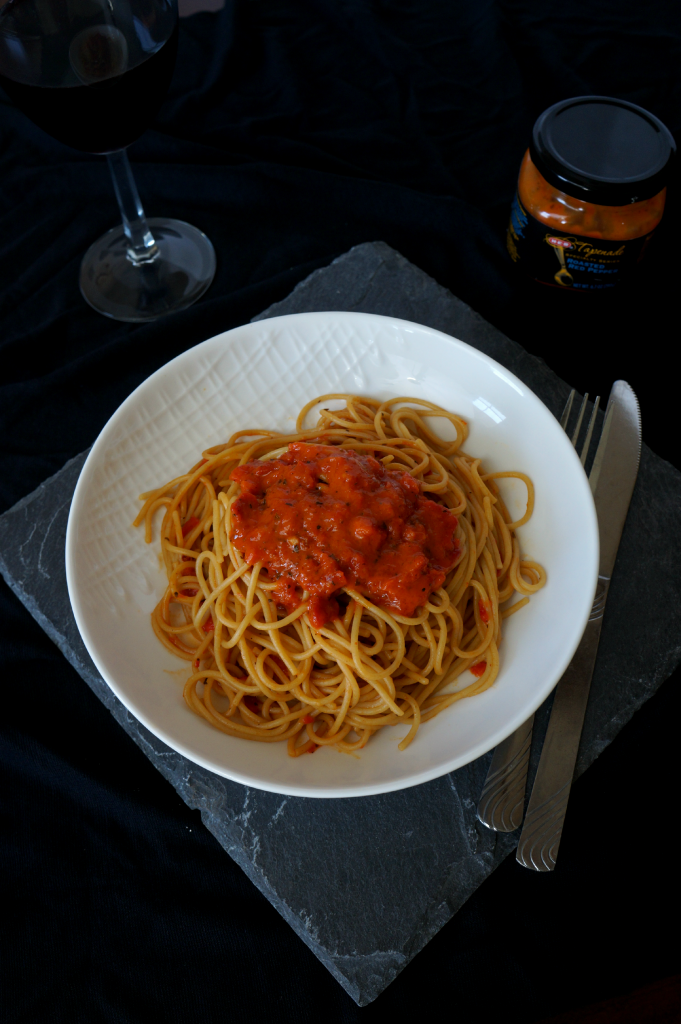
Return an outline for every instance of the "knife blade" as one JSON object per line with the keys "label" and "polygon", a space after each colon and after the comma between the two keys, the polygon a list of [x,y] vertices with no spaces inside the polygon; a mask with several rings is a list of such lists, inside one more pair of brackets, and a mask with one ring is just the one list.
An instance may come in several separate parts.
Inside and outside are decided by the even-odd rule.
{"label": "knife blade", "polygon": [[639,466],[641,446],[641,422],[639,405],[633,389],[623,380],[613,385],[605,416],[603,428],[589,480],[597,512],[600,544],[599,575],[591,613],[581,641],[570,664],[557,686],[548,727],[516,855],[518,863],[532,870],[551,871],[555,868],[587,704],[610,581]]}

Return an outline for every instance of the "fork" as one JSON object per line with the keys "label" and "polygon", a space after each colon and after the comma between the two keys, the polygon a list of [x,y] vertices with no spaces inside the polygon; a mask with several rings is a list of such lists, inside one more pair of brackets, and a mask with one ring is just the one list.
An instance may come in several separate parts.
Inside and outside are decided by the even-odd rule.
{"label": "fork", "polygon": [[[526,785],[534,718],[533,713],[522,725],[496,747],[478,805],[477,816],[481,823],[495,831],[510,832],[520,827],[523,817]],[[600,401],[600,395],[595,400],[580,454],[581,465],[585,466],[591,442]],[[576,423],[570,439],[576,450],[589,396],[587,392],[583,398]],[[566,432],[576,393],[574,388],[570,393],[560,420],[561,426]]]}

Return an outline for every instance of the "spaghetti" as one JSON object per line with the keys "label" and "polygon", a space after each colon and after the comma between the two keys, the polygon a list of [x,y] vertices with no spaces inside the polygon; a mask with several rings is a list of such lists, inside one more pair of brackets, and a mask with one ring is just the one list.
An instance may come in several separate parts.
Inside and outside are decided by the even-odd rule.
{"label": "spaghetti", "polygon": [[[148,493],[134,525],[145,523],[147,543],[151,542],[153,515],[164,508],[160,539],[169,585],[151,617],[155,634],[171,652],[193,664],[183,693],[190,708],[224,733],[263,742],[285,742],[292,757],[329,745],[347,753],[361,749],[378,729],[403,722],[410,728],[398,747],[405,750],[421,725],[456,701],[485,691],[498,675],[502,620],[520,609],[545,582],[545,571],[535,562],[522,559],[515,531],[531,517],[534,503],[533,482],[521,472],[485,473],[479,461],[460,450],[469,433],[464,419],[419,399],[398,398],[382,403],[368,398],[334,394],[315,399],[302,409],[292,436],[263,430],[238,431],[226,443],[207,450],[191,471]],[[512,522],[495,481],[513,476],[527,485],[527,509],[521,519]],[[346,403],[340,410],[322,409],[316,428],[302,429],[307,414],[320,403],[339,399]],[[455,432],[454,440],[444,441],[425,422],[432,417],[448,420]],[[456,681],[468,669],[473,681]]]}

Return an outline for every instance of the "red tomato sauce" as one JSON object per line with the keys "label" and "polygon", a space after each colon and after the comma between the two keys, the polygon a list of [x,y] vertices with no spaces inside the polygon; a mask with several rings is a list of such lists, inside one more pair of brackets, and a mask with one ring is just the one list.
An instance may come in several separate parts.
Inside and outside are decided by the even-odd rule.
{"label": "red tomato sauce", "polygon": [[293,442],[279,459],[250,462],[233,470],[230,478],[240,484],[241,493],[232,506],[233,527],[232,540],[250,565],[261,561],[271,579],[279,581],[274,598],[290,613],[301,603],[303,589],[309,592],[308,614],[315,629],[340,615],[335,593],[344,586],[354,588],[379,606],[410,617],[443,582],[462,554],[456,536],[457,518],[450,510],[423,495],[417,481],[405,471],[387,468],[370,455],[332,446]]}

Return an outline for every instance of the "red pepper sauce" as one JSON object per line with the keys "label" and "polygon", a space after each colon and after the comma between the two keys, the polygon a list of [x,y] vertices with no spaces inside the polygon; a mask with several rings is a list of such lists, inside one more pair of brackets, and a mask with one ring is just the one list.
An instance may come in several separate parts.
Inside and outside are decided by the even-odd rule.
{"label": "red pepper sauce", "polygon": [[666,187],[651,198],[621,206],[604,206],[577,199],[549,184],[533,163],[528,149],[521,165],[518,186],[518,196],[525,209],[535,218],[550,229],[573,232],[582,236],[616,240],[626,240],[639,238],[653,231],[660,221],[665,209]]}
{"label": "red pepper sauce", "polygon": [[339,615],[339,605],[333,595],[344,586],[354,588],[380,606],[410,617],[444,581],[447,573],[460,558],[460,544],[455,536],[458,518],[445,507],[423,495],[417,481],[405,471],[387,468],[371,456],[332,446],[294,442],[279,459],[251,462],[235,469],[230,477],[240,484],[241,493],[232,506],[233,526],[232,540],[250,565],[261,560],[271,579],[279,581],[274,597],[289,613],[301,603],[302,589],[310,593],[308,612],[313,627],[319,628]]}

